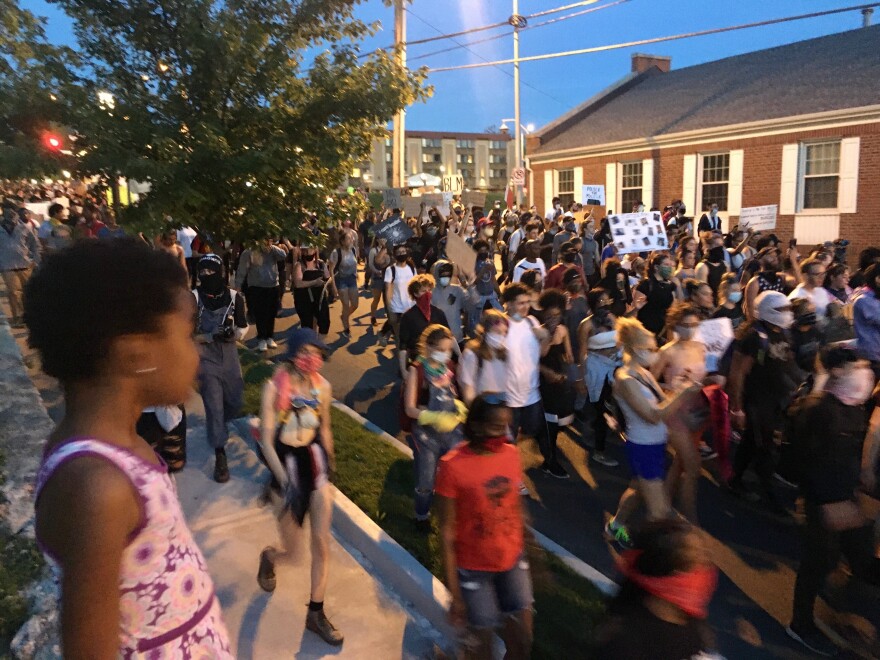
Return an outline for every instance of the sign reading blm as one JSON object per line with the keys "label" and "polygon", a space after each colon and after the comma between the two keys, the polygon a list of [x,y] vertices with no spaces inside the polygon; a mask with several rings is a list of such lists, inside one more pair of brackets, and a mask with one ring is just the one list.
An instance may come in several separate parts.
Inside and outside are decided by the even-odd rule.
{"label": "sign reading blm", "polygon": [[448,175],[443,177],[442,182],[442,191],[447,192],[451,192],[455,194],[461,194],[464,187],[464,181],[462,175]]}

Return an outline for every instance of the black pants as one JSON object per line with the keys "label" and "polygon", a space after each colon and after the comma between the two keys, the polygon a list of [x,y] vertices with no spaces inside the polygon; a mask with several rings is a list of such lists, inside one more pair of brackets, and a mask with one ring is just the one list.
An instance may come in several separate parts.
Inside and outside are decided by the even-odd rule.
{"label": "black pants", "polygon": [[294,288],[294,300],[297,313],[300,318],[301,327],[315,329],[316,325],[319,333],[325,335],[329,332],[330,322],[329,306],[326,300],[321,301],[321,290],[316,288]]}
{"label": "black pants", "polygon": [[588,397],[584,405],[584,413],[587,414],[587,408],[592,408],[592,415],[591,426],[595,451],[603,454],[606,448],[607,436],[609,429],[605,414],[608,413],[608,400],[612,393],[610,384],[606,381],[604,385],[598,401],[592,403]]}
{"label": "black pants", "polygon": [[746,426],[743,432],[741,442],[734,460],[734,480],[741,481],[747,469],[753,464],[764,496],[773,499],[772,480],[775,467],[774,452],[774,435],[778,421],[782,419],[783,412],[773,407],[750,405],[746,404],[745,408],[746,418]]}
{"label": "black pants", "polygon": [[261,340],[273,339],[278,300],[278,287],[262,287],[250,286],[248,290],[248,303],[254,318],[257,330],[257,338]]}
{"label": "black pants", "polygon": [[191,257],[185,259],[188,272],[190,277],[191,283],[191,288],[194,289],[196,288],[198,276],[198,264],[200,257]]}
{"label": "black pants", "polygon": [[822,523],[820,505],[807,501],[806,506],[806,527],[804,531],[802,556],[795,585],[792,623],[798,626],[812,626],[814,603],[827,575],[836,567],[841,551],[846,558],[854,576],[874,585],[880,585],[880,560],[874,556],[873,529],[871,525],[855,529],[838,532],[826,529]]}
{"label": "black pants", "polygon": [[136,425],[136,431],[138,435],[146,440],[157,454],[165,461],[171,473],[180,471],[186,465],[186,443],[187,423],[184,405],[178,406],[184,414],[180,424],[170,431],[166,431],[159,422],[155,414],[151,412],[142,414]]}
{"label": "black pants", "polygon": [[[554,464],[557,460],[557,450],[555,434],[552,440],[544,414],[543,402],[539,400],[535,403],[524,407],[510,409],[513,417],[511,431],[514,441],[520,430],[526,435],[534,438],[537,442],[543,458],[547,463]],[[558,425],[555,430],[558,435]]]}

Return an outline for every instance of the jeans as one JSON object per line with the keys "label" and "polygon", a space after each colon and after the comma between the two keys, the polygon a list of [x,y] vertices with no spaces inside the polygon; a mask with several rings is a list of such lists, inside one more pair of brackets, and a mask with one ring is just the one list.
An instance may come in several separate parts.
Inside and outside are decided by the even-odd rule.
{"label": "jeans", "polygon": [[535,403],[527,406],[516,408],[511,408],[512,419],[511,435],[515,440],[520,431],[525,435],[532,437],[537,441],[542,455],[545,461],[552,464],[556,462],[556,442],[551,443],[547,423],[545,419],[543,402],[540,400]]}
{"label": "jeans", "polygon": [[465,604],[469,626],[480,629],[494,629],[502,624],[502,616],[514,614],[529,609],[533,602],[532,583],[527,559],[522,555],[510,570],[499,572],[466,570],[459,568],[458,573],[462,596]]}
{"label": "jeans", "polygon": [[257,339],[262,340],[273,339],[275,322],[278,306],[278,287],[264,287],[250,286],[248,293],[248,303],[256,325]]}
{"label": "jeans", "polygon": [[497,294],[493,292],[492,294],[479,296],[476,301],[470,305],[468,311],[467,334],[473,336],[477,325],[480,321],[484,310],[488,302],[493,309],[504,311],[498,299]]}
{"label": "jeans", "polygon": [[427,520],[431,505],[437,466],[440,459],[445,453],[453,448],[462,441],[463,437],[461,427],[449,433],[440,433],[429,427],[423,427],[415,423],[412,427],[412,444],[416,485],[415,490],[415,512],[417,520]]}

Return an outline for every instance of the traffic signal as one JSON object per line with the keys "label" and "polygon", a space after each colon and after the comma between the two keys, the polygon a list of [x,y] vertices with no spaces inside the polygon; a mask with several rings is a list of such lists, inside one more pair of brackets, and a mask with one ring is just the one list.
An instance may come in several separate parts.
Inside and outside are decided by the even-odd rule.
{"label": "traffic signal", "polygon": [[44,137],[44,143],[50,151],[57,152],[61,150],[62,144],[61,139],[56,135],[51,133],[47,133]]}

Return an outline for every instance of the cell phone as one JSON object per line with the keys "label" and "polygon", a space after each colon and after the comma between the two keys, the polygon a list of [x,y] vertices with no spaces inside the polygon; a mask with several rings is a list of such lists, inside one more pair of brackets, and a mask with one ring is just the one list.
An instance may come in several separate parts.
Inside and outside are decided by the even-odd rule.
{"label": "cell phone", "polygon": [[791,238],[789,242],[789,248],[795,248],[797,245],[797,238]]}

